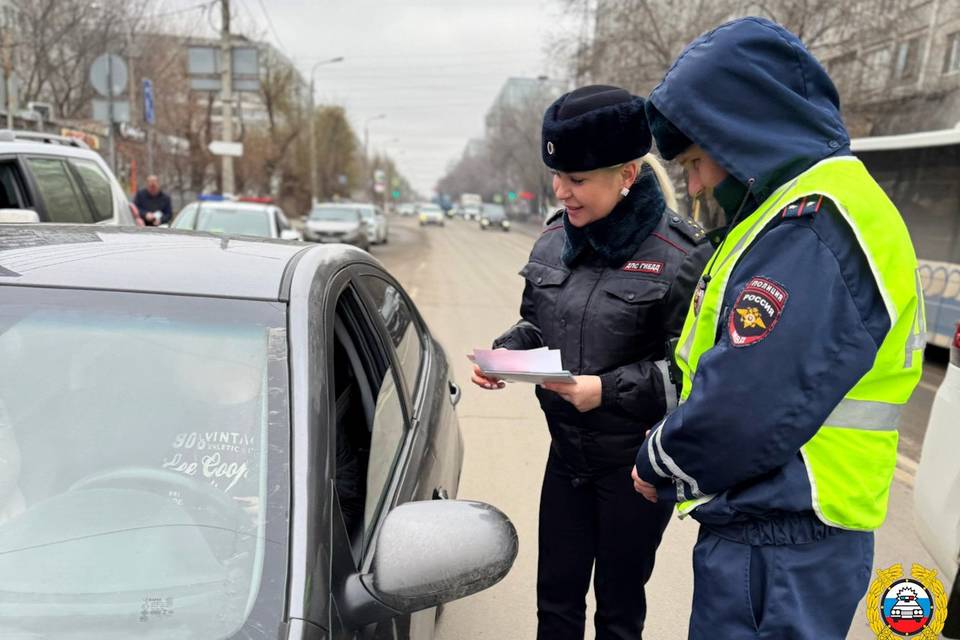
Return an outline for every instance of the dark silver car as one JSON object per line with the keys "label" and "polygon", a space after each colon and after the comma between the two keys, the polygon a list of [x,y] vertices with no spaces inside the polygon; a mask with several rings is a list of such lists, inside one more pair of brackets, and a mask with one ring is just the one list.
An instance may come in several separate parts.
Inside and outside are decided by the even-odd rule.
{"label": "dark silver car", "polygon": [[459,395],[443,351],[400,286],[375,260],[361,250],[173,231],[144,231],[52,225],[6,225],[0,229],[0,542],[0,638],[23,640],[144,638],[148,640],[430,638],[438,604],[475,593],[506,575],[517,553],[516,532],[506,516],[486,504],[443,499],[457,494],[463,451],[455,410]]}
{"label": "dark silver car", "polygon": [[370,243],[370,235],[368,231],[367,224],[358,208],[354,205],[348,204],[317,204],[311,210],[304,225],[303,236],[304,240],[315,242],[340,243],[351,244],[369,251]]}

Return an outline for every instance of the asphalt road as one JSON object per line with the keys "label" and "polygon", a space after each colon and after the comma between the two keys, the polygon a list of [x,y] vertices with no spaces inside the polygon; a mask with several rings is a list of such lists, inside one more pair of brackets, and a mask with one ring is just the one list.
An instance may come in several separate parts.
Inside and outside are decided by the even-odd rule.
{"label": "asphalt road", "polygon": [[[464,356],[475,347],[486,347],[496,335],[516,321],[523,284],[517,273],[524,264],[538,231],[533,227],[517,226],[512,233],[479,230],[477,224],[452,219],[445,227],[419,227],[414,219],[391,216],[390,243],[371,250],[401,282],[446,350],[464,395],[457,411],[467,448],[459,497],[487,501],[504,511],[518,527],[521,549],[513,570],[500,584],[491,589],[447,606],[439,621],[438,636],[441,640],[496,639],[524,640],[535,637],[536,621],[535,592],[537,552],[537,512],[541,479],[550,441],[545,422],[530,385],[511,384],[503,391],[485,391],[469,383],[470,364]],[[877,534],[875,567],[880,568],[899,562],[908,568],[914,561],[932,568],[932,560],[918,541],[912,525],[912,480],[933,395],[944,374],[945,358],[928,358],[922,381],[908,407],[901,428],[901,455],[891,496],[888,520]],[[648,613],[646,637],[664,640],[685,639],[692,592],[690,553],[696,537],[696,522],[676,519],[669,526],[658,554],[655,572],[647,587]],[[867,626],[862,604],[848,638],[866,640],[876,638]],[[587,638],[592,638],[592,594],[588,596]]]}

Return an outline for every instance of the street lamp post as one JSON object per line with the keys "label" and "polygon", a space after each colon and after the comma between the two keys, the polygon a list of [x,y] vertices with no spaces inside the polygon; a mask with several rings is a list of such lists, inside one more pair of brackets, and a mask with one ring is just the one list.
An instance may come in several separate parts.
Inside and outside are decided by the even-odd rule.
{"label": "street lamp post", "polygon": [[383,119],[387,117],[386,114],[380,114],[366,119],[364,126],[364,158],[365,162],[369,163],[368,147],[369,139],[369,123],[374,121]]}
{"label": "street lamp post", "polygon": [[310,142],[309,146],[310,168],[310,179],[311,197],[310,208],[316,202],[318,189],[317,180],[317,159],[315,121],[314,85],[315,73],[318,67],[329,64],[341,62],[345,59],[341,56],[319,61],[314,64],[310,73],[310,82],[309,91],[310,95],[309,106],[309,130]]}
{"label": "street lamp post", "polygon": [[[366,119],[364,123],[364,141],[363,145],[364,159],[364,163],[369,173],[370,166],[369,149],[369,123],[377,120],[381,120],[387,117],[386,114],[382,113]],[[368,172],[368,182],[370,178],[370,176]]]}

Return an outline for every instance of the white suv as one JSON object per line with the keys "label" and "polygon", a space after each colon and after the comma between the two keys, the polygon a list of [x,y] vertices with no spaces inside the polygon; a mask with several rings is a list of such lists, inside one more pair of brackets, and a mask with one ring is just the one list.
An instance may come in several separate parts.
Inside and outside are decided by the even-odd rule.
{"label": "white suv", "polygon": [[937,392],[932,406],[915,481],[914,496],[914,507],[916,527],[921,541],[936,561],[945,587],[950,591],[949,615],[943,633],[945,638],[960,638],[960,577],[957,572],[960,560],[960,471],[958,456],[960,449],[960,323],[958,323],[950,350],[950,358],[945,376]]}
{"label": "white suv", "polygon": [[124,190],[100,155],[90,149],[81,141],[71,138],[34,132],[0,130],[0,214],[5,210],[33,210],[40,222],[71,223],[88,223],[112,225],[134,225],[136,221]]}

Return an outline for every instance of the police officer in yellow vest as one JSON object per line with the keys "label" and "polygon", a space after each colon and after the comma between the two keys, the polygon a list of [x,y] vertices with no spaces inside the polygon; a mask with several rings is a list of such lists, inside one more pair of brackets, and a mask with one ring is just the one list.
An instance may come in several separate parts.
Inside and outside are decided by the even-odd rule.
{"label": "police officer in yellow vest", "polygon": [[838,92],[821,66],[792,33],[766,19],[744,18],[722,25],[690,44],[651,95],[646,110],[660,154],[684,165],[691,194],[710,191],[727,215],[727,233],[701,276],[674,355],[683,378],[681,405],[650,432],[636,458],[634,488],[652,501],[676,502],[679,511],[702,524],[694,555],[695,586],[690,639],[844,639],[858,603],[868,586],[873,560],[874,531],[883,523],[896,459],[898,415],[921,376],[924,317],[914,249],[900,214],[849,148],[849,137],[840,116]]}

